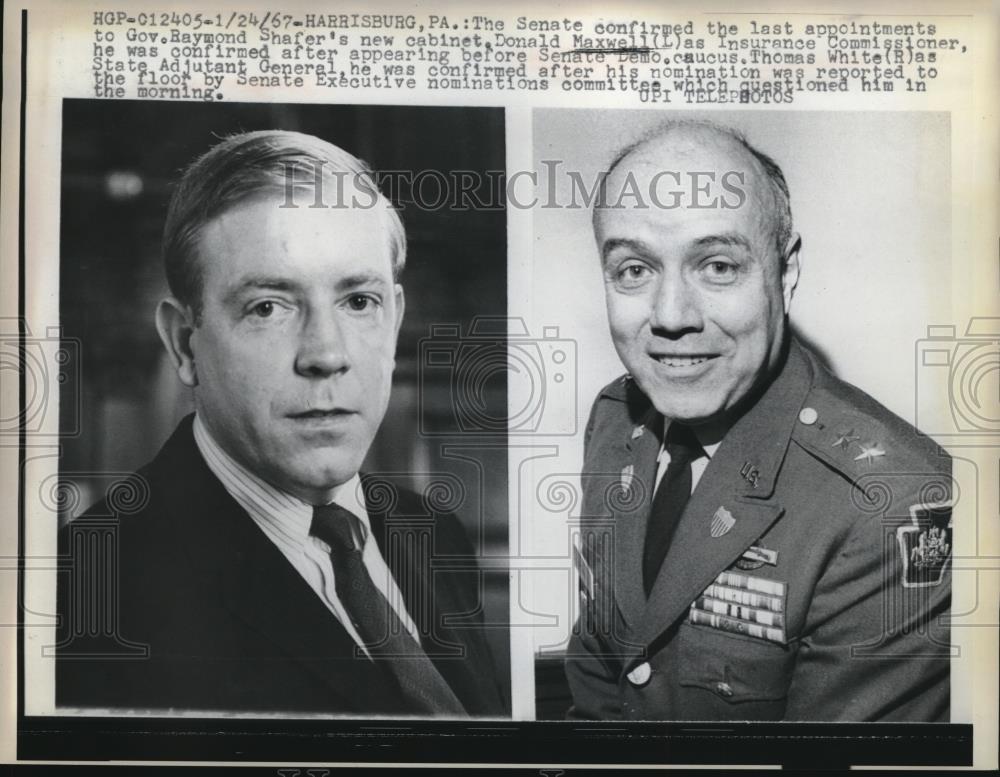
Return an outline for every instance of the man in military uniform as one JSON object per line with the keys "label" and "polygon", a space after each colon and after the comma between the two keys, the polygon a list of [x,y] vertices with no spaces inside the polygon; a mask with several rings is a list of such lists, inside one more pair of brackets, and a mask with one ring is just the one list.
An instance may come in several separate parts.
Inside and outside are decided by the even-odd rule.
{"label": "man in military uniform", "polygon": [[[594,402],[586,432],[580,575],[581,610],[565,663],[573,698],[570,716],[581,719],[947,721],[949,716],[949,634],[944,621],[950,607],[951,489],[950,460],[939,447],[864,393],[832,376],[789,331],[788,314],[800,271],[798,236],[793,232],[787,184],[778,165],[731,131],[708,123],[677,122],[625,150],[612,166],[593,216],[613,341],[629,374],[605,387]],[[671,201],[664,194],[664,186],[691,181],[691,187]]]}

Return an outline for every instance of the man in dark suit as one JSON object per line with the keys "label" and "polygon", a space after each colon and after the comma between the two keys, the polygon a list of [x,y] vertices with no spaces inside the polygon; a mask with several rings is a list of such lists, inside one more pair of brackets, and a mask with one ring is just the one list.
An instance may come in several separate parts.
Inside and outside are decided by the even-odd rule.
{"label": "man in dark suit", "polygon": [[[581,608],[565,664],[574,702],[569,715],[583,719],[948,721],[951,494],[950,459],[938,446],[862,392],[832,376],[789,332],[788,313],[800,270],[799,237],[793,232],[787,184],[778,165],[735,133],[707,123],[677,122],[625,150],[614,163],[594,215],[613,341],[629,374],[602,389],[593,406],[585,436],[583,542],[579,559]],[[638,205],[633,194],[619,202],[616,192],[642,192],[645,200]]]}
{"label": "man in dark suit", "polygon": [[357,473],[387,408],[404,295],[398,278],[406,257],[402,223],[359,159],[317,138],[292,132],[254,132],[227,138],[189,166],[173,195],[164,232],[164,259],[172,296],[161,302],[155,315],[159,334],[181,381],[193,391],[196,413],[183,420],[152,463],[61,532],[61,554],[70,560],[70,573],[60,577],[56,693],[59,706],[442,717],[503,716],[504,705],[480,619],[479,577],[459,522],[391,481]]}

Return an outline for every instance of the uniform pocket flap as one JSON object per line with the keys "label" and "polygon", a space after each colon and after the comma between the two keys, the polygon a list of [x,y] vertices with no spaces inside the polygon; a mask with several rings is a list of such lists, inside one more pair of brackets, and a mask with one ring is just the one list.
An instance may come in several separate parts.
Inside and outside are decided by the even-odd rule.
{"label": "uniform pocket flap", "polygon": [[681,641],[681,666],[678,679],[681,686],[704,688],[732,704],[746,701],[777,700],[787,696],[791,668],[794,657],[792,650],[780,644],[720,631],[709,627],[685,623],[681,625],[678,637]]}

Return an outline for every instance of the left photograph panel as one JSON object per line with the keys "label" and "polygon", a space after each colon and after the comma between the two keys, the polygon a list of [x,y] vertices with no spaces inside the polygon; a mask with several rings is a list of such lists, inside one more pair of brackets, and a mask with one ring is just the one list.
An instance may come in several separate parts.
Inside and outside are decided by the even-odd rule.
{"label": "left photograph panel", "polygon": [[[73,715],[330,716],[357,718],[504,718],[510,715],[507,495],[504,430],[478,441],[455,424],[457,337],[504,320],[507,313],[504,112],[499,109],[67,100],[63,102],[59,245],[59,454],[25,468],[28,492],[39,494],[25,529],[51,541],[52,574],[27,577],[27,609],[58,614],[25,629],[23,690],[27,714]],[[476,409],[490,418],[506,416],[505,372],[497,369],[481,380]],[[501,362],[506,344],[499,331],[492,348]]]}

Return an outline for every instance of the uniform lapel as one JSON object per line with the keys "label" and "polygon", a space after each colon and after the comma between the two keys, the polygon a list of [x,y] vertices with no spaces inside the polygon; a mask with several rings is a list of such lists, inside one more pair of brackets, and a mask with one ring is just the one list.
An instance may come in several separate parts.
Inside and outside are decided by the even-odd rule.
{"label": "uniform lapel", "polygon": [[[738,473],[740,465],[723,443],[710,463],[685,509],[645,608],[639,639],[646,645],[674,622],[700,593],[774,522],[781,514],[782,506],[769,500],[757,500],[743,496],[743,482]],[[731,530],[719,537],[711,537],[710,527],[715,513],[721,508],[726,509],[734,521]]]}
{"label": "uniform lapel", "polygon": [[[626,622],[633,629],[642,616],[646,602],[642,576],[642,558],[649,511],[655,489],[657,458],[661,446],[659,434],[662,421],[655,409],[651,406],[641,419],[639,425],[629,429],[624,439],[618,464],[623,492],[621,499],[612,496],[607,501],[613,520],[615,559],[615,575],[613,587],[617,604]],[[613,488],[607,494],[622,493]],[[636,503],[630,494],[640,500]]]}
{"label": "uniform lapel", "polygon": [[[782,515],[783,507],[773,496],[775,484],[801,407],[812,381],[812,372],[800,348],[793,341],[782,371],[756,403],[729,431],[702,476],[686,507],[642,615],[640,640],[648,645],[673,624],[717,575],[728,567]],[[730,515],[721,514],[731,529],[714,538],[711,532],[712,519],[721,508]]]}

